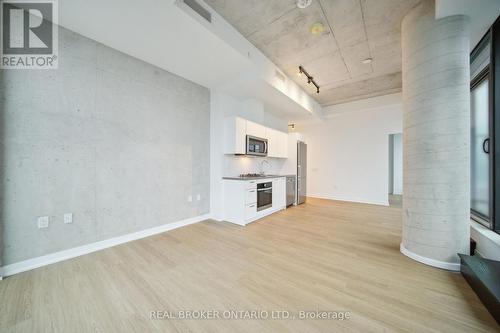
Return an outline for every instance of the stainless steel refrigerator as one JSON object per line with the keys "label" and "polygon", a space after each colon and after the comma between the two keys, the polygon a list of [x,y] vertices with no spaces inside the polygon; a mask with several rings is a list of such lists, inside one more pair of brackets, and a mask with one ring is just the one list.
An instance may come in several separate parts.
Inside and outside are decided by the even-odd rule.
{"label": "stainless steel refrigerator", "polygon": [[297,144],[297,204],[301,204],[305,202],[306,198],[307,180],[307,146],[304,142],[298,141]]}

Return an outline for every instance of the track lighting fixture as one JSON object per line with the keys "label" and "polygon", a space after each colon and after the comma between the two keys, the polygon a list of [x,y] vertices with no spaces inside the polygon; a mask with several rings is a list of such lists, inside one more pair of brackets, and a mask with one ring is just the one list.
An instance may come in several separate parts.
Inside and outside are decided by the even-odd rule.
{"label": "track lighting fixture", "polygon": [[316,92],[319,94],[320,91],[318,90],[320,89],[319,85],[315,82],[313,77],[309,75],[305,69],[301,66],[299,66],[299,74],[303,74],[307,77],[308,81],[307,83],[310,84],[312,83],[316,88]]}

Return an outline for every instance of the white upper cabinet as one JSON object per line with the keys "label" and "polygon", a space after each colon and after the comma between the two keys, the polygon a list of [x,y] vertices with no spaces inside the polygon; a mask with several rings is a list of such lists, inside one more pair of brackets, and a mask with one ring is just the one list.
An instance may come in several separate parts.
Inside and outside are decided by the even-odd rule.
{"label": "white upper cabinet", "polygon": [[268,157],[283,158],[288,158],[288,134],[286,133],[269,128],[266,128],[266,137],[268,140]]}
{"label": "white upper cabinet", "polygon": [[262,125],[250,121],[246,121],[246,134],[252,136],[260,138],[266,138],[266,127]]}
{"label": "white upper cabinet", "polygon": [[224,154],[246,154],[246,135],[254,136],[260,138],[268,139],[268,157],[281,158],[288,158],[288,134],[280,131],[275,130],[253,122],[246,120],[242,118],[233,116],[225,118],[224,131]]}
{"label": "white upper cabinet", "polygon": [[225,122],[224,127],[225,131],[224,136],[224,154],[246,154],[246,120],[242,118],[236,117],[229,117],[225,118]]}
{"label": "white upper cabinet", "polygon": [[288,134],[283,132],[277,131],[278,150],[279,152],[277,157],[282,158],[288,158]]}
{"label": "white upper cabinet", "polygon": [[268,141],[268,157],[279,157],[279,150],[278,135],[278,131],[275,130],[270,128],[266,128],[266,135],[265,137]]}

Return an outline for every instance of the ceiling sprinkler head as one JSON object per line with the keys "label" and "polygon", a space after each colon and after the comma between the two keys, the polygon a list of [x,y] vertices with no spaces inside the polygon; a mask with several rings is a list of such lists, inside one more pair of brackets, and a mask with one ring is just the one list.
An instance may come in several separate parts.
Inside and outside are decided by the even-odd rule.
{"label": "ceiling sprinkler head", "polygon": [[297,0],[297,2],[296,3],[298,8],[303,9],[311,5],[312,1],[313,0]]}

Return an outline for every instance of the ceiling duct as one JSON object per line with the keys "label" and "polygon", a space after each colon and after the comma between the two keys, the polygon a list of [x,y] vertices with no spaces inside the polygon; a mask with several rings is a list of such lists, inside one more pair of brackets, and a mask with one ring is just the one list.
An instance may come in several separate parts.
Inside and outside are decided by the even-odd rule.
{"label": "ceiling duct", "polygon": [[195,0],[183,0],[184,4],[191,8],[192,10],[202,17],[202,18],[211,23],[212,21],[212,17],[211,13]]}
{"label": "ceiling duct", "polygon": [[286,80],[286,76],[278,70],[276,68],[275,73],[276,79],[277,77],[280,81],[285,82]]}

